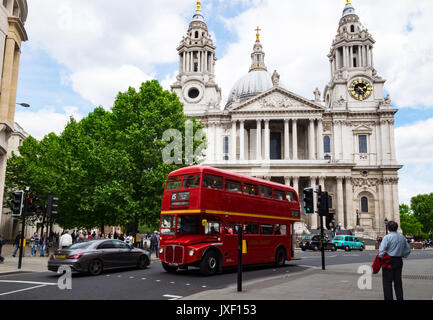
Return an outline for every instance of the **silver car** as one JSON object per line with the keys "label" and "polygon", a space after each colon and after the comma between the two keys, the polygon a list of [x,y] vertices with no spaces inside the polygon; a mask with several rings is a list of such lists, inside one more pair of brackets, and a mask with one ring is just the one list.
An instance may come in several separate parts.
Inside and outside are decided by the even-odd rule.
{"label": "silver car", "polygon": [[48,263],[48,270],[57,272],[60,266],[65,265],[71,267],[72,270],[78,272],[89,273],[93,275],[97,275],[101,274],[103,270],[119,268],[134,267],[143,269],[148,267],[150,263],[150,256],[148,252],[137,248],[132,247],[119,240],[106,239],[108,240],[92,240],[92,241],[76,243],[66,248],[58,250],[50,256]]}

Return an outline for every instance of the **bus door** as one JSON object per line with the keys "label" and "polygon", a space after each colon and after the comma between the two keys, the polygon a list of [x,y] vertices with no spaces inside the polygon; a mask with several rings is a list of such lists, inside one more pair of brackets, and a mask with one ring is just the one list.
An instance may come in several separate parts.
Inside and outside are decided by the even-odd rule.
{"label": "bus door", "polygon": [[223,232],[223,243],[224,241],[223,250],[223,266],[230,266],[237,265],[238,261],[238,235],[242,230],[242,224],[237,222],[227,222],[224,227]]}
{"label": "bus door", "polygon": [[259,263],[263,261],[263,255],[261,239],[259,232],[259,223],[251,222],[245,222],[244,225],[244,239],[247,243],[247,254],[244,255],[243,260],[245,264],[255,264]]}

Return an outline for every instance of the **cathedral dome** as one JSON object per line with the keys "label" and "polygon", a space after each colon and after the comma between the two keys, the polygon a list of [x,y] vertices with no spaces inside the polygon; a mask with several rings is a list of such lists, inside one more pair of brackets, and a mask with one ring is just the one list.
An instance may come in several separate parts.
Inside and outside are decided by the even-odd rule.
{"label": "cathedral dome", "polygon": [[262,69],[263,70],[253,70],[236,82],[230,93],[228,100],[228,103],[230,103],[237,99],[243,99],[255,96],[267,91],[273,87],[273,84],[271,76],[267,71]]}

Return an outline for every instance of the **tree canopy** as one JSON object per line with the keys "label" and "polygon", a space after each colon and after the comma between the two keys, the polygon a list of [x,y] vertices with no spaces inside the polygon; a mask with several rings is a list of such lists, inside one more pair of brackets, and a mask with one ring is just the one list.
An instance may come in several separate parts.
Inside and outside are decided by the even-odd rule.
{"label": "tree canopy", "polygon": [[[136,229],[139,224],[145,224],[156,228],[159,224],[161,201],[167,175],[172,171],[184,166],[184,162],[180,163],[164,163],[162,153],[174,138],[168,141],[164,139],[164,133],[169,129],[182,133],[182,141],[185,141],[187,118],[183,112],[183,107],[175,93],[165,92],[158,82],[154,80],[143,83],[138,91],[133,88],[118,94],[111,112],[98,107],[86,117],[78,122],[72,117],[60,135],[50,133],[39,142],[30,136],[19,148],[20,155],[13,155],[8,161],[6,179],[7,190],[23,189],[26,185],[39,195],[51,194],[59,198],[57,223],[65,228],[101,228],[105,225],[132,226]],[[194,150],[205,143],[205,137],[193,141]],[[193,133],[199,132],[202,126],[192,119]],[[191,164],[198,164],[201,158],[196,156]],[[185,145],[181,150],[185,160]]]}

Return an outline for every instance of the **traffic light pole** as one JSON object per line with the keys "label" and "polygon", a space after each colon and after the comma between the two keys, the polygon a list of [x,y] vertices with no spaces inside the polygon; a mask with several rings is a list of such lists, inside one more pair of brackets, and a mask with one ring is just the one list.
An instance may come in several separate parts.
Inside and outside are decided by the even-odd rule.
{"label": "traffic light pole", "polygon": [[[320,221],[320,230],[321,234],[320,238],[321,250],[322,270],[325,270],[325,257],[324,238],[324,231],[323,218],[323,214],[321,211],[321,205],[319,205],[318,209],[318,213]],[[322,202],[323,200],[324,202],[322,191],[322,185],[318,186],[318,195]]]}
{"label": "traffic light pole", "polygon": [[25,192],[24,197],[24,208],[22,214],[22,222],[21,237],[21,241],[19,255],[18,265],[18,269],[21,269],[22,265],[22,261],[24,248],[25,232],[25,222],[27,214],[28,204],[28,192]]}

